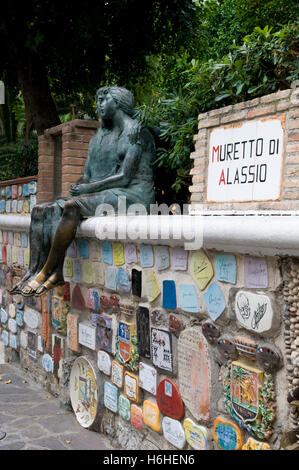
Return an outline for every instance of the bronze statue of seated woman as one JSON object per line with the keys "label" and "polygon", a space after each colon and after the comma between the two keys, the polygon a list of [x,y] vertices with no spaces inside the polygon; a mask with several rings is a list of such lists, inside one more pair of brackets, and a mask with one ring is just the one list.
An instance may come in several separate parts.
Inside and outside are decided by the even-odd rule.
{"label": "bronze statue of seated woman", "polygon": [[96,133],[90,140],[83,178],[70,187],[70,197],[56,200],[55,202],[37,205],[32,209],[30,231],[30,260],[29,269],[23,278],[9,293],[14,294],[18,293],[26,297],[31,296],[40,296],[57,286],[64,285],[63,267],[66,250],[75,237],[77,228],[83,217],[95,216],[97,208],[104,204],[112,206],[116,214],[118,206],[118,197],[125,197],[127,207],[136,203],[142,204],[148,211],[150,204],[155,203],[152,163],[155,152],[154,138],[148,129],[142,126],[133,116],[135,112],[133,94],[127,90],[119,87],[102,87],[97,91],[96,98],[97,110],[101,120],[101,125]]}

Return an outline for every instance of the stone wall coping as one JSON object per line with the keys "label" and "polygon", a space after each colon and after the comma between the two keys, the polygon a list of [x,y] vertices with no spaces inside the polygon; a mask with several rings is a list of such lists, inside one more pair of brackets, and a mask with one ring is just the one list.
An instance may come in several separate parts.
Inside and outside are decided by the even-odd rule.
{"label": "stone wall coping", "polygon": [[8,186],[18,184],[23,184],[28,183],[32,181],[37,181],[37,175],[34,176],[22,177],[14,179],[8,180],[0,181],[0,187]]}
{"label": "stone wall coping", "polygon": [[[246,216],[246,212],[242,215],[213,215],[212,210],[201,215],[165,216],[160,215],[146,216],[91,217],[83,221],[78,229],[77,237],[104,239],[129,243],[177,246],[183,246],[187,249],[200,249],[201,246],[187,244],[195,235],[200,244],[202,236],[202,248],[207,249],[214,249],[219,251],[266,256],[274,256],[278,255],[299,256],[299,213],[272,215],[256,215]],[[30,215],[7,215],[0,215],[0,229],[14,231],[28,232],[30,224]],[[126,236],[125,223],[134,234],[139,230],[140,238],[133,239]],[[155,234],[155,239],[149,239],[150,232]],[[104,229],[104,238],[100,233],[100,228]]]}
{"label": "stone wall coping", "polygon": [[45,130],[44,135],[48,136],[51,135],[55,135],[60,134],[62,133],[64,128],[69,126],[74,127],[94,129],[96,129],[100,126],[100,122],[95,120],[73,119],[75,120],[68,121],[60,124],[54,127],[49,128]]}

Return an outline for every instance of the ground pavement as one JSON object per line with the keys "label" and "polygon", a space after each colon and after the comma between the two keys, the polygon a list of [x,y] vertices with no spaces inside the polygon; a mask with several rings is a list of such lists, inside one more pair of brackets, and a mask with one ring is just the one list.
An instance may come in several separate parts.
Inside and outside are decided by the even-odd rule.
{"label": "ground pavement", "polygon": [[20,369],[10,364],[0,364],[0,420],[0,432],[6,433],[5,437],[0,440],[0,450],[109,450],[113,449],[107,438],[101,434],[82,428],[72,412],[64,410],[57,399],[51,395],[40,386],[26,377]]}

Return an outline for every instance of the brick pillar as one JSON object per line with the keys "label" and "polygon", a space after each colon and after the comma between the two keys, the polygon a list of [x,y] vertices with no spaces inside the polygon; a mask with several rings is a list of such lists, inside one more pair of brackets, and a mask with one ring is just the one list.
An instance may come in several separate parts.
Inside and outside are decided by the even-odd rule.
{"label": "brick pillar", "polygon": [[[88,151],[89,140],[99,127],[100,123],[96,121],[76,119],[46,130],[44,134],[39,139],[38,184],[37,202],[40,203],[53,201],[60,196],[64,197],[69,195],[69,188],[74,183],[83,175],[85,163]],[[59,139],[61,139],[61,144],[57,145]],[[57,192],[59,187],[60,194]],[[56,180],[61,179],[61,181]]]}

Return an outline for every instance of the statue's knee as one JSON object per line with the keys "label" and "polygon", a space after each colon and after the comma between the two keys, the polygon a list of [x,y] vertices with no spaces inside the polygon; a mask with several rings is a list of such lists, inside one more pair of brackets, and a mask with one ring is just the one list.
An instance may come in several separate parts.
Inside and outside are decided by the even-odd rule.
{"label": "statue's knee", "polygon": [[63,215],[66,216],[73,216],[79,213],[79,208],[77,204],[74,200],[70,199],[71,200],[66,201],[64,208]]}

